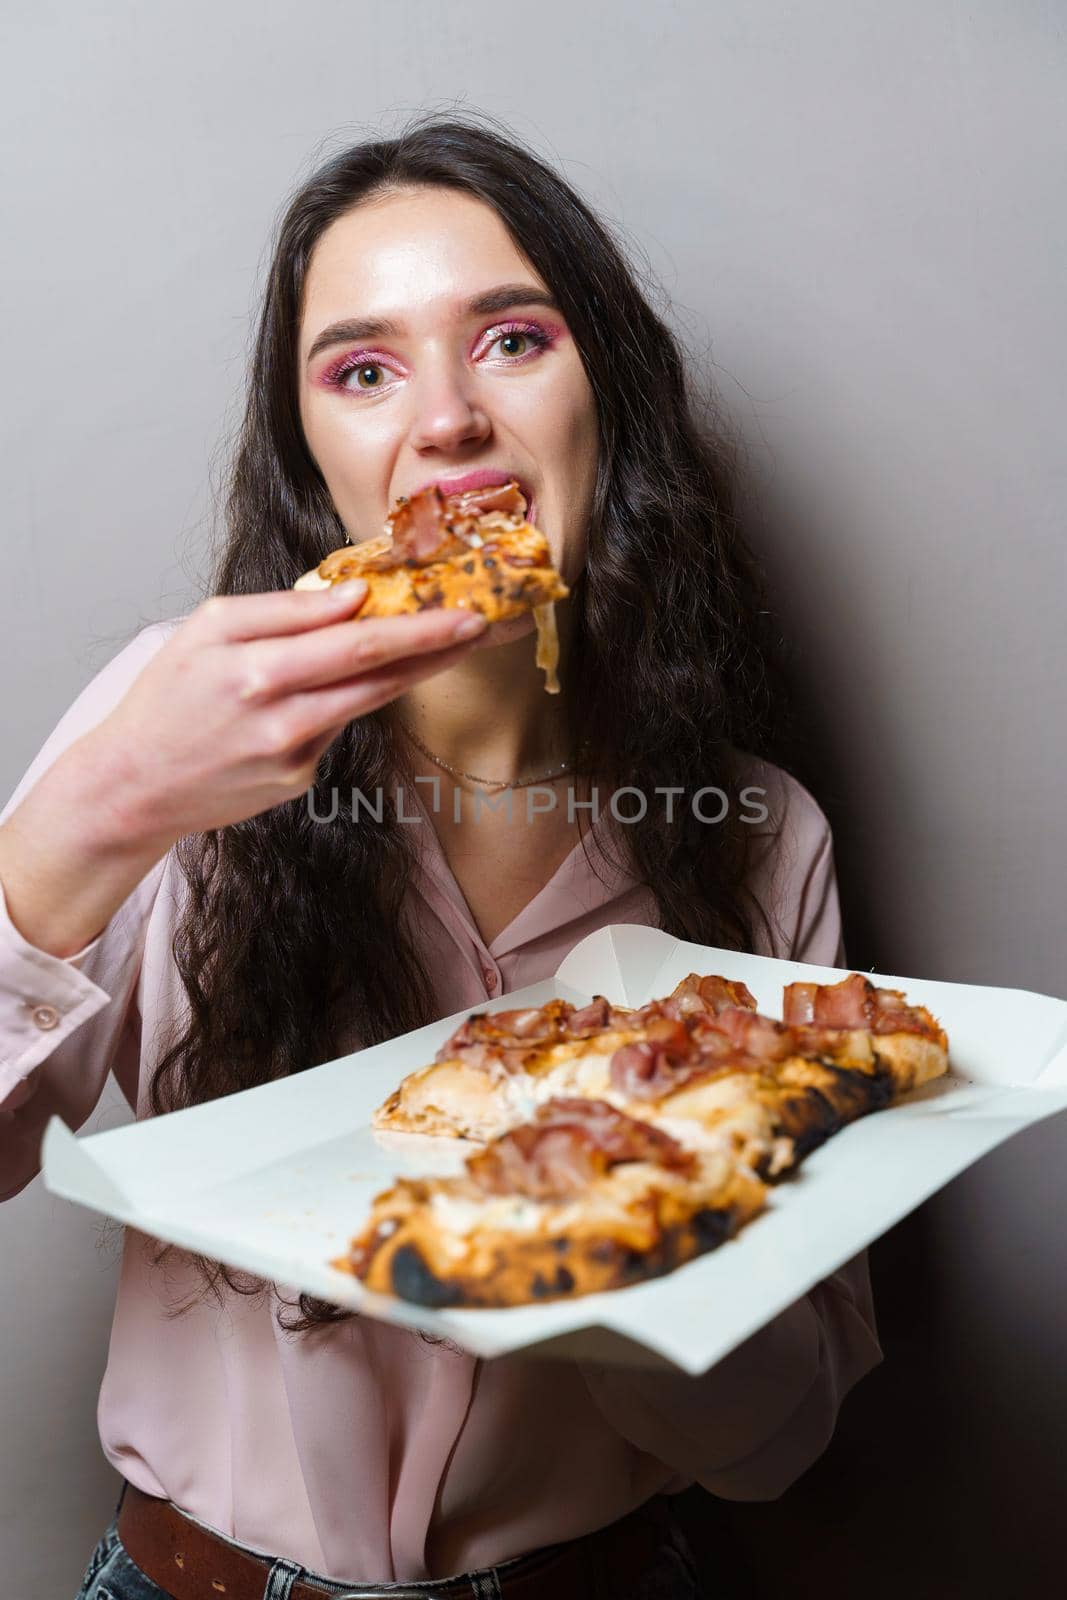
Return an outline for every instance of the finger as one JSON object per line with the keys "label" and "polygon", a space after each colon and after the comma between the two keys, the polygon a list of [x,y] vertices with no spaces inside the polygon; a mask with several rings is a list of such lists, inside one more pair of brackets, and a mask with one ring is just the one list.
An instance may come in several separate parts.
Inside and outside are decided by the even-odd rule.
{"label": "finger", "polygon": [[243,700],[262,704],[287,695],[343,683],[402,661],[436,653],[457,643],[457,630],[464,629],[472,639],[484,632],[487,624],[482,616],[451,608],[430,610],[411,616],[359,619],[309,632],[302,638],[264,638],[243,642],[235,667],[238,696]]}
{"label": "finger", "polygon": [[194,614],[198,627],[217,643],[296,634],[322,628],[354,613],[367,595],[367,581],[357,578],[324,590],[282,590],[246,595],[212,597],[201,605]]}
{"label": "finger", "polygon": [[427,655],[409,658],[398,664],[362,675],[347,682],[291,695],[286,702],[286,716],[292,716],[293,737],[308,746],[317,739],[324,738],[324,749],[349,722],[386,704],[417,682],[451,666],[466,653],[467,645],[459,645]]}

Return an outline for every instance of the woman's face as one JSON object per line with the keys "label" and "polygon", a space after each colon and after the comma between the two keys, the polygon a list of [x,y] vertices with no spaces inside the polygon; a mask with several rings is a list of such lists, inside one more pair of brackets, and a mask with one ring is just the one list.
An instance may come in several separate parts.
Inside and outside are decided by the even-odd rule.
{"label": "woman's face", "polygon": [[[307,274],[300,340],[300,410],[306,441],[352,542],[378,535],[394,500],[436,482],[446,489],[483,469],[516,478],[530,500],[528,515],[545,534],[564,580],[572,585],[583,569],[597,467],[598,432],[594,397],[574,341],[544,282],[523,257],[494,210],[461,192],[427,187],[391,193],[360,204],[329,226],[314,247]],[[488,629],[483,642],[501,642],[529,631],[532,619],[525,617]]]}

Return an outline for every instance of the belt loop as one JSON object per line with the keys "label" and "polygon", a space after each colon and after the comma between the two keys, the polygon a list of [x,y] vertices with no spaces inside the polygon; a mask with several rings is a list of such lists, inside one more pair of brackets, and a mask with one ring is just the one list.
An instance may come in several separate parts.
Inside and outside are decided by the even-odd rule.
{"label": "belt loop", "polygon": [[262,1600],[289,1600],[294,1583],[304,1575],[305,1569],[283,1557],[279,1557],[274,1561],[267,1578]]}
{"label": "belt loop", "polygon": [[495,1568],[483,1573],[473,1575],[471,1580],[474,1600],[502,1600],[503,1593],[497,1571]]}

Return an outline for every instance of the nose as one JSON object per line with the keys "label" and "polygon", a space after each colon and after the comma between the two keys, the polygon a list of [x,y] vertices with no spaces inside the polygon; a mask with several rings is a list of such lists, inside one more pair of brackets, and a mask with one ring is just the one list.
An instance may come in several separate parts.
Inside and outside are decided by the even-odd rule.
{"label": "nose", "polygon": [[443,364],[431,371],[424,371],[414,383],[415,406],[412,424],[411,443],[416,450],[449,450],[466,443],[483,440],[491,430],[490,420],[474,391],[473,383],[463,371],[451,364]]}

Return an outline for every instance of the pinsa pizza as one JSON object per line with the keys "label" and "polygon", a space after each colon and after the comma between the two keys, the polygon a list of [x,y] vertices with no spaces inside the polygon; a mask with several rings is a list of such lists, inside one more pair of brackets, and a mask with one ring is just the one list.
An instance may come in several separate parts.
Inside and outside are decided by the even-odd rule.
{"label": "pinsa pizza", "polygon": [[878,989],[858,972],[833,985],[791,984],[784,988],[781,1020],[760,1014],[745,985],[694,972],[666,996],[638,1008],[616,1007],[602,995],[580,1008],[557,998],[539,1007],[471,1013],[427,1065],[406,1077],[375,1115],[380,1130],[477,1140],[458,1177],[401,1179],[374,1201],[370,1219],[336,1266],[359,1277],[370,1289],[430,1306],[508,1306],[619,1288],[666,1272],[726,1240],[764,1207],[767,1191],[841,1128],[948,1071],[948,1040],[936,1018],[896,990]]}
{"label": "pinsa pizza", "polygon": [[671,1135],[600,1100],[561,1097],[544,1103],[531,1120],[494,1139],[467,1160],[465,1173],[459,1177],[400,1181],[375,1201],[369,1223],[345,1262],[370,1288],[431,1306],[506,1306],[612,1289],[663,1273],[720,1243],[763,1207],[764,1185],[725,1149],[688,1149]]}
{"label": "pinsa pizza", "polygon": [[615,1050],[647,1039],[664,1018],[679,1019],[735,1008],[755,1009],[755,1001],[744,985],[694,974],[682,981],[669,998],[638,1009],[615,1006],[599,994],[583,1008],[558,999],[535,1008],[471,1014],[437,1052],[433,1063],[407,1076],[374,1116],[374,1125],[383,1130],[484,1140],[504,1132],[550,1098],[562,1096],[604,1096],[610,1088],[610,1063]]}

